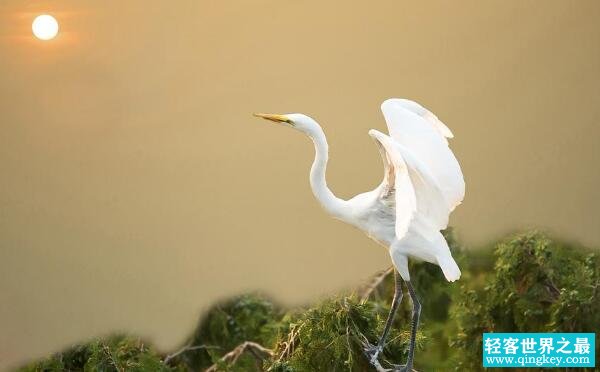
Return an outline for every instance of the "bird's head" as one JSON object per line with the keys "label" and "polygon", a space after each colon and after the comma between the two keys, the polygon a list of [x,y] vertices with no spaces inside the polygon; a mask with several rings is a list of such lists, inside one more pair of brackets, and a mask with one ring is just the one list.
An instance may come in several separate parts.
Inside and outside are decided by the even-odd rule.
{"label": "bird's head", "polygon": [[310,136],[314,135],[322,130],[316,121],[310,117],[306,115],[297,113],[287,114],[273,114],[255,113],[254,116],[262,118],[300,131]]}

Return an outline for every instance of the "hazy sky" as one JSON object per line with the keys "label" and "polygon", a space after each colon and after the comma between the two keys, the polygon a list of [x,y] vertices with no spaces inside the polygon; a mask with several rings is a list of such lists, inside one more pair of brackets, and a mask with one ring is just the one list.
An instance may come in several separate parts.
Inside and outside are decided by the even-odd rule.
{"label": "hazy sky", "polygon": [[[324,215],[311,194],[307,177],[314,150],[308,140],[296,132],[252,117],[251,112],[305,112],[322,123],[331,145],[329,184],[343,198],[375,187],[382,178],[382,167],[378,152],[367,133],[369,128],[386,129],[378,105],[389,96],[418,100],[438,115],[456,134],[451,144],[462,166],[467,183],[466,199],[450,218],[462,241],[472,248],[516,229],[539,226],[566,238],[597,247],[600,243],[600,173],[597,166],[600,159],[600,1],[381,1],[377,2],[271,1],[2,1],[0,8],[0,368],[111,330],[126,330],[150,338],[163,348],[174,347],[191,331],[201,311],[216,300],[245,290],[260,289],[287,303],[301,303],[359,282],[390,263],[386,251],[353,229]],[[34,39],[29,28],[34,17],[45,12],[55,15],[62,27],[58,38],[48,43]]]}

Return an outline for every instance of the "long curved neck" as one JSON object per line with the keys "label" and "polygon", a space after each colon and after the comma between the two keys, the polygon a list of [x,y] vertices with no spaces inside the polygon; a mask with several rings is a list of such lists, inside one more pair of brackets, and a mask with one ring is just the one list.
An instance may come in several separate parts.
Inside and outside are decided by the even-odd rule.
{"label": "long curved neck", "polygon": [[326,170],[328,159],[328,144],[324,132],[319,126],[317,129],[308,134],[315,146],[315,158],[312,165],[310,173],[310,183],[313,194],[327,212],[335,217],[340,218],[344,217],[347,213],[347,202],[335,196],[327,185],[326,178]]}

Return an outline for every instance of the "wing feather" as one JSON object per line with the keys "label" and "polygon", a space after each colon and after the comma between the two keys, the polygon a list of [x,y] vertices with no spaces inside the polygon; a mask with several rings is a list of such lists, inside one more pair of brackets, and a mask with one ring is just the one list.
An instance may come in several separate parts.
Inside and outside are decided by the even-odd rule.
{"label": "wing feather", "polygon": [[388,166],[394,170],[394,192],[396,211],[395,233],[398,239],[402,238],[406,233],[412,221],[417,218],[420,225],[425,225],[438,230],[447,227],[449,213],[442,190],[425,164],[419,161],[410,150],[399,144],[392,138],[376,130],[372,130],[368,132],[377,142]]}
{"label": "wing feather", "polygon": [[[380,141],[373,137],[380,153],[384,167],[384,177],[381,186],[382,188],[381,193],[383,198],[387,198],[394,192],[395,188],[395,171],[394,167],[391,163],[389,156],[386,150]],[[371,132],[368,133],[371,134]]]}
{"label": "wing feather", "polygon": [[450,129],[434,114],[430,111],[418,103],[414,101],[406,99],[402,99],[394,98],[387,101],[392,101],[396,104],[422,117],[426,120],[445,138],[453,138],[454,136]]}
{"label": "wing feather", "polygon": [[[404,236],[407,232],[411,222],[417,210],[417,203],[415,193],[406,163],[399,152],[393,147],[392,139],[388,136],[376,130],[370,130],[369,135],[374,139],[378,146],[386,167],[383,184],[383,197],[388,197],[393,194],[395,205],[395,232],[398,239]],[[393,177],[388,177],[387,174],[393,174]]]}
{"label": "wing feather", "polygon": [[465,190],[465,185],[463,175],[457,160],[448,146],[447,139],[453,136],[451,131],[432,113],[417,103],[409,100],[399,99],[388,99],[382,104],[381,108],[387,124],[390,135],[396,142],[407,150],[427,168],[430,174],[437,182],[442,191],[446,204],[451,211],[463,201]]}

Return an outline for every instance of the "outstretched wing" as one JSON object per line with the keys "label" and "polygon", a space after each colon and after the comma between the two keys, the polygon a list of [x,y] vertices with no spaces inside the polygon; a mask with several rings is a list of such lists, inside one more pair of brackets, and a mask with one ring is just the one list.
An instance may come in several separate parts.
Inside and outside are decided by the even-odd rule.
{"label": "outstretched wing", "polygon": [[427,121],[445,138],[453,138],[454,136],[450,129],[442,122],[441,122],[437,116],[427,109],[416,102],[411,100],[405,99],[400,99],[396,98],[387,100],[384,104],[388,101],[392,101],[396,104],[420,116]]}
{"label": "outstretched wing", "polygon": [[465,185],[463,175],[457,160],[448,146],[447,138],[453,138],[452,132],[432,113],[414,101],[402,99],[389,99],[383,102],[381,108],[387,124],[390,135],[397,143],[405,148],[426,167],[441,189],[450,212],[463,201],[465,190]]}
{"label": "outstretched wing", "polygon": [[399,144],[392,138],[376,130],[370,130],[369,134],[374,138],[379,147],[384,162],[385,172],[382,192],[389,196],[393,195],[395,199],[395,208],[396,214],[395,231],[398,239],[402,238],[406,233],[413,219],[418,218],[420,222],[439,230],[445,228],[448,222],[449,209],[447,208],[443,194],[436,181],[423,163],[418,160],[407,148]]}

